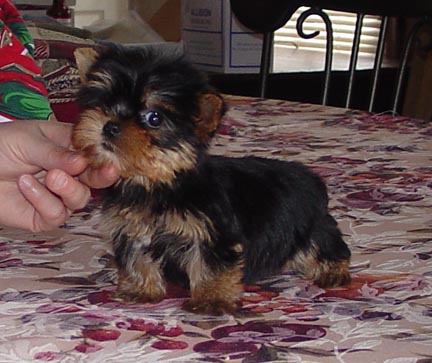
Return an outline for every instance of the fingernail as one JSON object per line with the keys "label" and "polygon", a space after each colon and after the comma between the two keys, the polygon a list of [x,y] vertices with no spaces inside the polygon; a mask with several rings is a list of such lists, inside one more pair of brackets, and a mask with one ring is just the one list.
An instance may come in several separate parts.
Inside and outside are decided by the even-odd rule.
{"label": "fingernail", "polygon": [[37,187],[36,189],[35,186],[35,182],[33,178],[29,175],[22,175],[19,179],[18,181],[20,188],[28,191],[34,194],[38,193]]}
{"label": "fingernail", "polygon": [[64,188],[67,183],[68,180],[66,176],[62,173],[58,173],[54,179],[53,184],[53,188],[55,188],[57,190]]}
{"label": "fingernail", "polygon": [[82,159],[82,156],[79,154],[73,153],[68,156],[68,162],[71,164],[75,164],[78,160]]}
{"label": "fingernail", "polygon": [[33,181],[31,177],[32,176],[26,175],[22,175],[19,179],[19,181],[18,181],[21,187],[23,187],[27,189],[32,189],[33,187]]}

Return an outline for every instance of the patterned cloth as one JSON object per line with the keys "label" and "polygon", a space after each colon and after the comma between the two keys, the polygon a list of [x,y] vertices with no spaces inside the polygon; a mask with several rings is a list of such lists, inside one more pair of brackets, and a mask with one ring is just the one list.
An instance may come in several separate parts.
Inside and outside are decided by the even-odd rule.
{"label": "patterned cloth", "polygon": [[232,156],[257,155],[305,162],[324,178],[329,188],[330,207],[353,253],[351,268],[353,280],[350,286],[333,289],[322,289],[287,272],[271,277],[253,286],[246,286],[241,312],[236,316],[212,317],[189,314],[179,308],[189,292],[172,287],[168,298],[158,304],[126,304],[114,298],[116,276],[111,248],[98,233],[99,207],[96,199],[92,206],[74,216],[65,227],[54,232],[37,235],[7,228],[0,229],[0,362],[87,362],[127,363],[146,362],[209,362],[260,363],[268,362],[349,363],[426,363],[432,360],[432,140],[432,124],[413,119],[282,101],[234,97],[228,97],[229,110],[211,148],[211,153]]}
{"label": "patterned cloth", "polygon": [[48,24],[29,24],[28,28],[35,42],[35,57],[39,66],[42,68],[42,74],[47,84],[49,100],[54,113],[57,120],[64,122],[75,122],[78,115],[78,106],[74,99],[80,83],[80,77],[75,62],[74,51],[80,47],[96,47],[95,41],[88,39],[86,32],[79,32],[79,29],[58,25],[54,27],[51,23],[49,29],[45,28]]}
{"label": "patterned cloth", "polygon": [[45,82],[41,75],[41,70],[35,62],[32,56],[34,52],[34,46],[32,38],[27,28],[14,5],[8,0],[0,0],[0,121],[10,121],[16,119],[40,119],[45,120],[49,118],[52,113],[48,99],[48,93],[46,89]]}

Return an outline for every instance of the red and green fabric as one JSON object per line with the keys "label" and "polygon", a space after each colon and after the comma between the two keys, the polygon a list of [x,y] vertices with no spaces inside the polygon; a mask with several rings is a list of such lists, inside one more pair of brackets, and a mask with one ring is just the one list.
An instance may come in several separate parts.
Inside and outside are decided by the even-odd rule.
{"label": "red and green fabric", "polygon": [[41,70],[35,62],[33,58],[34,45],[33,40],[27,28],[14,5],[8,0],[0,0],[0,121],[8,121],[20,119],[36,119],[47,120],[52,113],[48,98],[48,94],[45,83],[41,75]]}

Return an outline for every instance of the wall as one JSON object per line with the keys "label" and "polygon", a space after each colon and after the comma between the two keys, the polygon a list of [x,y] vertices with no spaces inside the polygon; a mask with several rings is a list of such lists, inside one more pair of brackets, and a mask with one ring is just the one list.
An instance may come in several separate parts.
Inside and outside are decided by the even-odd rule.
{"label": "wall", "polygon": [[136,13],[166,41],[179,41],[181,36],[180,31],[180,17],[181,0],[87,0],[76,0],[76,6],[74,6],[75,16],[75,26],[80,27],[88,26],[96,22],[106,20],[106,21],[115,22],[125,18],[129,11]]}
{"label": "wall", "polygon": [[141,18],[145,21],[160,35],[167,41],[179,41],[181,37],[181,0],[149,0],[145,1],[139,0],[130,0],[130,9],[139,14]]}
{"label": "wall", "polygon": [[86,26],[101,20],[109,20],[116,21],[126,16],[128,11],[128,0],[76,0],[76,6],[74,6],[75,16],[75,26],[80,27]]}

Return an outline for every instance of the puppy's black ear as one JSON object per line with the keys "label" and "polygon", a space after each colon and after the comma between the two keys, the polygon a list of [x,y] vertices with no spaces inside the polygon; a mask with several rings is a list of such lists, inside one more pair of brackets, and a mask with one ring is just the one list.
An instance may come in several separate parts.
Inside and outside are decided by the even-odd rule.
{"label": "puppy's black ear", "polygon": [[74,51],[74,54],[79,73],[82,84],[87,81],[87,74],[91,66],[95,63],[99,56],[99,53],[95,49],[91,48],[79,48]]}
{"label": "puppy's black ear", "polygon": [[225,104],[223,99],[220,95],[212,93],[205,93],[200,96],[199,101],[199,116],[195,119],[196,127],[196,133],[198,137],[202,143],[207,144],[217,129],[225,111]]}

